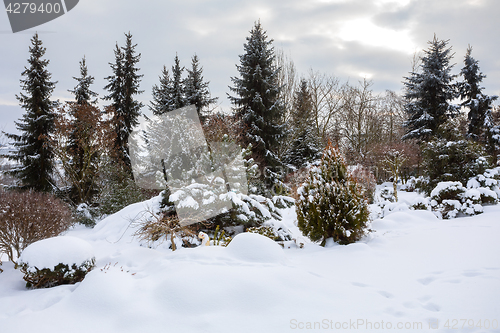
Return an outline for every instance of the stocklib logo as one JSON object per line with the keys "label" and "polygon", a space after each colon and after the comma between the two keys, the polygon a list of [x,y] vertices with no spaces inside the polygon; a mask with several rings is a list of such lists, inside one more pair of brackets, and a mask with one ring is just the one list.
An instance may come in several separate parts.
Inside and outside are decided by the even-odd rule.
{"label": "stocklib logo", "polygon": [[63,15],[71,10],[78,4],[79,0],[29,0],[29,2],[21,2],[24,0],[4,0],[5,6],[13,33],[21,31],[35,27],[55,19]]}
{"label": "stocklib logo", "polygon": [[174,205],[181,227],[203,221],[229,211],[233,206],[232,198],[239,193],[248,195],[248,185],[245,162],[242,156],[242,149],[232,142],[207,142],[195,105],[190,105],[152,118],[146,130],[139,128],[130,134],[128,143],[134,179],[137,185],[143,188],[164,190],[168,186],[171,193],[169,199]]}

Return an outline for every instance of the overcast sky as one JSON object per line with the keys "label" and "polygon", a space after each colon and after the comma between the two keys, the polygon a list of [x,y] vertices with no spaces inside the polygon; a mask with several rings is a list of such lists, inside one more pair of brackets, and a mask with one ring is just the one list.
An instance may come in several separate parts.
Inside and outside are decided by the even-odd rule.
{"label": "overcast sky", "polygon": [[455,55],[455,73],[459,73],[468,44],[473,45],[473,55],[479,62],[482,71],[488,76],[484,81],[486,93],[500,95],[500,44],[498,40],[500,4],[498,0],[268,0],[241,1],[237,0],[157,0],[141,1],[119,0],[80,0],[79,4],[67,14],[32,30],[12,34],[5,10],[0,15],[0,128],[12,133],[16,131],[14,122],[24,114],[15,97],[21,90],[19,81],[29,55],[30,40],[36,29],[47,50],[45,57],[51,61],[48,68],[57,83],[53,99],[69,100],[73,97],[66,91],[76,86],[72,76],[79,76],[79,62],[85,54],[90,74],[96,78],[93,90],[104,96],[105,77],[112,73],[108,63],[114,61],[113,49],[116,42],[123,46],[125,39],[123,33],[130,31],[142,57],[139,66],[144,75],[140,88],[146,91],[138,97],[147,105],[151,95],[152,86],[157,83],[163,65],[172,66],[176,52],[183,66],[189,66],[193,54],[198,55],[213,96],[218,97],[223,109],[228,110],[231,106],[226,97],[231,82],[230,77],[238,75],[236,67],[246,39],[255,21],[260,20],[269,37],[274,39],[274,48],[281,49],[293,59],[299,73],[305,76],[310,69],[337,76],[343,81],[354,82],[365,77],[373,80],[375,92],[383,92],[387,89],[401,91],[403,78],[411,68],[413,54],[425,48],[435,32],[439,39],[449,39]]}

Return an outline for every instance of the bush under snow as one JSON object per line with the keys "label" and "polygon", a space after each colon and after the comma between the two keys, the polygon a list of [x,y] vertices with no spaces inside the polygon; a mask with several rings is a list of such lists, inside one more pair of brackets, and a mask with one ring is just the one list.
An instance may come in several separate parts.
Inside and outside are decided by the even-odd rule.
{"label": "bush under snow", "polygon": [[284,251],[276,242],[265,236],[254,233],[241,233],[234,237],[227,247],[227,251],[237,258],[244,261],[268,263],[282,263],[285,259]]}
{"label": "bush under snow", "polygon": [[27,287],[40,288],[51,287],[64,284],[72,284],[82,281],[85,276],[95,265],[95,259],[92,246],[87,242],[79,238],[64,236],[49,238],[33,243],[24,250],[19,260],[21,270],[24,274],[24,278],[27,283]]}
{"label": "bush under snow", "polygon": [[485,175],[480,175],[470,179],[467,185],[468,189],[463,186],[461,182],[441,182],[431,191],[430,206],[437,216],[444,219],[455,218],[461,213],[467,215],[472,215],[479,214],[483,212],[482,204],[490,204],[498,202],[498,193],[487,187],[479,187],[483,184],[489,184],[492,188],[497,189],[498,183],[493,179],[489,179],[492,181],[487,181]]}

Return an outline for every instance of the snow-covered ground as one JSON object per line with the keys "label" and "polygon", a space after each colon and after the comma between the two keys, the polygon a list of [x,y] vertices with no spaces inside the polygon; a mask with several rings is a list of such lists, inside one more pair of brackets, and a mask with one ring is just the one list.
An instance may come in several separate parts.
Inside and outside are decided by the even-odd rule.
{"label": "snow-covered ground", "polygon": [[[309,243],[302,249],[282,249],[277,245],[259,237],[238,237],[227,247],[200,247],[172,252],[165,248],[151,249],[139,246],[139,242],[132,237],[134,230],[129,222],[146,208],[156,204],[156,199],[132,205],[100,222],[94,229],[76,228],[66,234],[84,240],[91,244],[96,257],[96,268],[79,284],[40,290],[27,290],[21,273],[5,260],[0,278],[0,333],[47,332],[280,332],[309,331],[396,332],[500,332],[500,205],[486,206],[482,215],[440,221],[431,212],[406,210],[394,212],[371,223],[372,232],[361,242],[345,246],[330,244],[325,248]],[[298,230],[294,225],[295,216],[293,208],[284,211],[284,222],[297,236]],[[416,194],[400,192],[400,200],[411,202]]]}

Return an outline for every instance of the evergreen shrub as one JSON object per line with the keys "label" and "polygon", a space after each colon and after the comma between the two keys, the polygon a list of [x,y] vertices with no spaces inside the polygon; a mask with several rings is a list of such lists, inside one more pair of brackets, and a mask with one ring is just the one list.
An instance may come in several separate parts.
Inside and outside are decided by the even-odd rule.
{"label": "evergreen shrub", "polygon": [[423,153],[423,159],[425,174],[429,182],[425,184],[423,190],[428,193],[434,189],[439,182],[452,181],[458,181],[465,185],[470,178],[483,173],[491,166],[487,156],[488,155],[483,146],[477,143],[466,140],[449,141],[445,139],[435,139],[424,146]]}
{"label": "evergreen shrub", "polygon": [[23,279],[26,281],[26,287],[35,289],[44,288],[48,288],[61,285],[70,284],[74,284],[83,280],[87,273],[93,269],[95,265],[95,259],[93,258],[86,261],[79,265],[75,264],[70,265],[62,263],[58,264],[52,269],[45,268],[40,270],[36,267],[31,267],[25,263],[21,263],[21,272],[24,273]]}
{"label": "evergreen shrub", "polygon": [[296,203],[298,226],[301,231],[313,241],[321,241],[321,246],[325,245],[328,238],[332,237],[334,241],[344,245],[357,241],[365,234],[369,217],[368,204],[362,193],[361,187],[353,177],[348,174],[346,163],[339,151],[329,144],[323,153],[323,157],[319,166],[311,168],[308,179],[298,190],[299,197]]}

